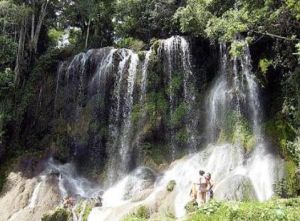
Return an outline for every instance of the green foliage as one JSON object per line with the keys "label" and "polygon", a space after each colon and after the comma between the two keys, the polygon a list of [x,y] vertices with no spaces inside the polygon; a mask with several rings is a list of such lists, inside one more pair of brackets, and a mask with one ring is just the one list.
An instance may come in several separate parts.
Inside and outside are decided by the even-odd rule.
{"label": "green foliage", "polygon": [[144,45],[143,41],[136,39],[135,39],[131,37],[127,37],[129,38],[125,38],[119,39],[121,40],[117,42],[117,47],[122,48],[126,48],[131,49],[138,52],[142,50],[145,46],[145,43]]}
{"label": "green foliage", "polygon": [[76,203],[76,207],[75,212],[77,215],[77,217],[81,215],[82,215],[82,219],[80,220],[84,221],[88,221],[88,217],[91,211],[94,206],[94,204],[92,202],[88,201],[80,201]]}
{"label": "green foliage", "polygon": [[6,68],[3,72],[0,72],[0,100],[4,100],[7,95],[11,95],[12,92],[14,88],[14,75],[13,71],[9,68]]}
{"label": "green foliage", "polygon": [[183,124],[186,114],[188,110],[187,108],[187,104],[184,102],[182,102],[173,112],[172,110],[170,121],[171,127],[176,128],[174,127],[179,127]]}
{"label": "green foliage", "polygon": [[75,42],[79,47],[83,47],[87,39],[87,47],[90,48],[109,46],[112,44],[113,26],[112,22],[114,14],[114,7],[115,1],[101,0],[78,0],[72,4],[68,1],[59,1],[60,7],[58,8],[63,8],[62,13],[58,17],[61,24],[65,27],[77,27],[71,30],[71,43]]}
{"label": "green foliage", "polygon": [[11,67],[14,62],[16,54],[17,46],[17,45],[12,39],[5,36],[1,36],[0,34],[0,43],[1,47],[0,54],[0,70],[2,70],[6,67]]}
{"label": "green foliage", "polygon": [[168,107],[168,104],[166,99],[162,92],[152,92],[148,94],[147,93],[146,102],[146,109],[149,119],[150,124],[152,128],[155,128],[158,122],[164,114],[166,111]]}
{"label": "green foliage", "polygon": [[299,135],[293,140],[295,141],[287,141],[286,147],[288,152],[292,157],[294,161],[295,162],[299,164],[300,162],[300,139]]}
{"label": "green foliage", "polygon": [[48,34],[50,41],[51,42],[53,46],[56,46],[57,45],[59,40],[60,40],[64,33],[63,31],[53,28],[52,28],[48,30]]}
{"label": "green foliage", "polygon": [[121,0],[117,1],[116,8],[116,16],[114,24],[117,36],[122,38],[131,37],[135,38],[140,39],[148,43],[152,37],[158,37],[162,34],[170,32],[173,28],[172,17],[177,9],[177,5],[175,0]]}
{"label": "green foliage", "polygon": [[188,0],[187,2],[187,6],[185,7],[181,7],[179,8],[174,16],[174,20],[179,20],[180,27],[182,32],[186,32],[192,34],[196,36],[205,36],[206,34],[205,32],[206,26],[209,20],[213,17],[212,13],[208,10],[209,4],[210,6],[210,1],[204,0],[199,1],[195,0]]}
{"label": "green foliage", "polygon": [[181,144],[182,146],[185,145],[188,140],[189,134],[187,132],[186,128],[184,127],[182,128],[181,129],[176,131],[175,138],[176,142],[180,145]]}
{"label": "green foliage", "polygon": [[59,208],[57,209],[53,212],[50,214],[45,214],[42,218],[41,220],[44,221],[71,221],[72,217],[72,216],[71,212],[63,208]]}
{"label": "green foliage", "polygon": [[150,212],[148,208],[144,206],[140,206],[140,207],[136,209],[136,211],[131,214],[128,215],[121,220],[123,221],[145,221],[150,218]]}
{"label": "green foliage", "polygon": [[300,67],[299,64],[291,74],[287,75],[286,79],[283,80],[282,85],[284,89],[283,97],[284,95],[284,101],[282,107],[282,111],[281,111],[283,115],[287,121],[293,128],[297,128],[299,127],[300,117]]}
{"label": "green foliage", "polygon": [[249,11],[244,8],[243,8],[239,10],[235,9],[230,9],[223,14],[222,17],[214,17],[208,21],[205,31],[208,37],[212,39],[218,40],[222,42],[225,42],[234,40],[240,32],[241,33],[247,31],[250,24]]}
{"label": "green foliage", "polygon": [[300,19],[300,2],[296,0],[285,0],[285,2],[287,6],[292,12],[299,21]]}
{"label": "green foliage", "polygon": [[288,148],[288,142],[294,140],[296,134],[295,131],[291,125],[287,122],[282,119],[276,119],[266,122],[264,126],[266,133],[269,137],[271,137],[274,144],[279,146],[280,147],[280,151],[285,158],[288,159],[293,159],[296,161],[297,156],[294,154],[292,150]]}
{"label": "green foliage", "polygon": [[83,214],[82,221],[88,221],[88,217],[92,210],[92,207],[91,206],[87,206],[87,207],[84,212]]}
{"label": "green foliage", "polygon": [[270,66],[272,65],[272,61],[267,59],[268,58],[263,58],[259,60],[259,68],[263,75],[266,75]]}
{"label": "green foliage", "polygon": [[[198,36],[206,37],[212,40],[217,40],[221,42],[230,42],[236,39],[239,33],[248,33],[250,35],[254,33],[268,31],[282,33],[282,29],[273,27],[280,21],[284,20],[290,22],[296,19],[292,18],[288,21],[286,15],[300,17],[298,1],[292,0],[286,0],[285,2],[279,3],[275,1],[257,1],[253,0],[247,1],[243,0],[239,1],[225,1],[212,0],[214,1],[206,0],[188,0],[186,6],[178,9],[174,17],[174,19],[179,21],[181,31]],[[294,25],[293,22],[289,23]]]}
{"label": "green foliage", "polygon": [[251,151],[255,144],[255,138],[252,132],[251,127],[248,121],[239,113],[234,111],[226,114],[226,116],[224,124],[219,136],[219,142],[225,142],[223,141],[239,144],[243,146],[246,151]]}
{"label": "green foliage", "polygon": [[176,185],[176,181],[174,180],[172,180],[168,182],[167,186],[167,190],[168,192],[172,192],[174,189]]}
{"label": "green foliage", "polygon": [[199,211],[204,214],[207,215],[209,215],[214,213],[220,208],[222,204],[220,202],[214,201],[212,201],[210,202],[206,204],[205,204],[199,208]]}
{"label": "green foliage", "polygon": [[198,210],[198,204],[197,202],[193,200],[193,201],[188,202],[185,206],[185,209],[187,213],[193,213]]}
{"label": "green foliage", "polygon": [[169,94],[172,96],[177,96],[180,91],[182,87],[183,83],[183,73],[179,72],[174,72],[176,73],[172,73],[172,78],[170,82],[169,83]]}
{"label": "green foliage", "polygon": [[19,5],[15,3],[11,0],[1,0],[0,3],[0,26],[2,31],[6,34],[12,34],[13,30],[12,26],[13,27],[17,26],[20,21],[21,21],[22,17],[23,16],[27,14],[28,9],[22,5]]}
{"label": "green foliage", "polygon": [[245,41],[233,41],[231,44],[230,53],[232,57],[238,57],[242,55],[244,53],[245,49],[245,48],[247,44]]}
{"label": "green foliage", "polygon": [[287,199],[289,200],[276,199],[262,203],[258,202],[245,202],[241,203],[237,202],[226,202],[221,203],[213,201],[199,208],[197,212],[190,215],[187,219],[187,221],[231,221],[235,220],[244,221],[252,220],[250,221],[273,220],[280,220],[295,221],[299,219],[300,213],[300,202],[299,198],[295,199]]}
{"label": "green foliage", "polygon": [[297,178],[296,172],[297,170],[297,165],[292,161],[287,161],[286,164],[286,190],[287,194],[285,194],[289,197],[293,197],[297,196],[298,192],[300,189],[300,184]]}

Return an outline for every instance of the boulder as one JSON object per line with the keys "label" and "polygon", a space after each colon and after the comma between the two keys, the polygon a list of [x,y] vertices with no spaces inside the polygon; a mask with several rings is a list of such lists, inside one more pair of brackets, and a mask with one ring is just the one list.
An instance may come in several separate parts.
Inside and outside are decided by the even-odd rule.
{"label": "boulder", "polygon": [[254,188],[251,181],[248,177],[241,175],[234,175],[224,179],[223,181],[216,186],[214,193],[216,199],[221,200],[236,200],[241,201],[256,200],[257,198]]}

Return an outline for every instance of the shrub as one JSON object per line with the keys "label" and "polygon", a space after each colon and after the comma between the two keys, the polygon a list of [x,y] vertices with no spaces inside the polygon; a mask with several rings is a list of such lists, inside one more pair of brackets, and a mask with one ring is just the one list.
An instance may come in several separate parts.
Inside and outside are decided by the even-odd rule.
{"label": "shrub", "polygon": [[144,206],[140,206],[135,212],[126,216],[121,220],[124,221],[145,221],[150,218],[150,212],[148,208]]}
{"label": "shrub", "polygon": [[66,211],[68,210],[61,208],[59,208],[54,211],[54,212],[50,214],[46,214],[42,217],[42,221],[70,221],[72,216],[71,213],[72,212]]}
{"label": "shrub", "polygon": [[174,180],[173,180],[169,181],[169,183],[167,185],[167,190],[168,192],[172,192],[174,189],[176,185],[176,181]]}

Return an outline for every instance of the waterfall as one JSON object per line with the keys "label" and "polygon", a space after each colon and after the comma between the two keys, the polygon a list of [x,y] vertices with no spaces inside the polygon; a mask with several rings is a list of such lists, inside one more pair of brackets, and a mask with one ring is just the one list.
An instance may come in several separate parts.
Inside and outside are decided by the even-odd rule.
{"label": "waterfall", "polygon": [[96,184],[91,182],[85,178],[78,175],[76,172],[74,165],[70,163],[65,164],[61,164],[57,162],[54,161],[53,158],[50,158],[47,163],[46,168],[43,175],[44,177],[48,175],[53,175],[57,176],[58,180],[58,185],[60,192],[61,197],[64,198],[68,196],[72,196],[78,198],[78,197],[83,198],[93,198],[99,196],[102,191],[101,187],[97,186]]}
{"label": "waterfall", "polygon": [[111,136],[113,140],[113,144],[109,151],[108,174],[108,183],[112,183],[119,177],[124,175],[128,171],[130,167],[131,155],[132,123],[132,119],[131,115],[134,102],[133,95],[135,88],[136,77],[139,65],[139,59],[137,54],[130,50],[126,49],[120,49],[119,56],[120,56],[120,60],[117,73],[116,86],[114,92],[114,98],[116,103],[116,107],[112,110],[111,115],[111,123],[109,126],[111,132]]}
{"label": "waterfall", "polygon": [[125,97],[125,104],[123,107],[123,116],[124,120],[123,125],[123,130],[121,140],[121,147],[119,151],[119,152],[121,156],[121,167],[125,169],[124,173],[125,172],[126,172],[128,165],[130,161],[130,134],[129,134],[132,127],[132,121],[131,117],[133,105],[133,94],[135,83],[137,68],[139,61],[138,55],[134,53],[130,52],[130,65],[128,70],[127,89],[127,93]]}
{"label": "waterfall", "polygon": [[249,96],[249,102],[252,114],[253,130],[257,140],[260,141],[262,137],[262,132],[260,124],[260,120],[261,118],[260,113],[262,113],[259,100],[258,87],[256,80],[255,75],[251,73],[252,66],[251,65],[251,57],[249,47],[250,46],[246,45],[246,48],[243,56],[241,60],[241,64],[243,72],[243,77],[244,75],[247,83]]}
{"label": "waterfall", "polygon": [[[145,102],[147,86],[147,79],[148,69],[151,53],[152,55],[152,48],[150,48],[150,50],[146,52],[145,59],[142,67],[142,71],[141,88],[141,93],[140,100],[141,104],[142,104],[146,103]],[[143,108],[145,107],[142,105],[142,109]]]}
{"label": "waterfall", "polygon": [[[259,102],[259,89],[257,84],[255,75],[251,71],[251,60],[249,48],[247,47],[241,57],[233,57],[230,65],[228,62],[226,45],[222,44],[220,46],[220,68],[219,75],[216,82],[212,88],[208,97],[208,123],[207,121],[210,141],[214,142],[218,136],[218,134],[224,125],[226,115],[230,111],[235,111],[238,116],[243,115],[242,110],[246,110],[251,111],[251,117],[250,121],[252,125],[253,133],[256,138],[261,137],[262,132],[260,128],[260,118],[259,114],[262,113]],[[228,69],[231,64],[232,70]]]}
{"label": "waterfall", "polygon": [[41,175],[40,177],[40,181],[38,183],[35,187],[31,197],[29,201],[28,207],[30,208],[34,208],[36,206],[38,199],[39,193],[41,186],[45,180],[46,178],[46,176],[45,175]]}
{"label": "waterfall", "polygon": [[230,96],[230,91],[228,90],[227,75],[227,63],[228,61],[225,44],[220,44],[220,69],[218,74],[218,78],[212,88],[209,94],[208,99],[208,117],[207,128],[209,140],[213,143],[216,139],[220,129],[223,125],[226,111],[226,107],[228,103],[228,96]]}
{"label": "waterfall", "polygon": [[[252,132],[256,140],[254,148],[249,157],[244,156],[238,160],[242,164],[244,169],[239,171],[245,171],[241,174],[244,176],[248,176],[251,181],[256,193],[257,198],[260,200],[265,200],[269,198],[273,195],[273,185],[278,177],[278,174],[274,174],[274,171],[280,171],[277,166],[283,163],[276,156],[268,152],[266,143],[263,139],[263,134],[260,123],[262,110],[259,100],[259,89],[255,75],[251,72],[251,59],[249,47],[247,45],[241,56],[233,58],[229,63],[227,56],[226,45],[220,45],[220,70],[219,75],[215,83],[210,92],[208,102],[208,122],[207,122],[209,134],[208,135],[211,142],[216,142],[221,130],[226,126],[225,117],[231,111],[235,111],[235,113],[239,118],[246,114],[243,112],[247,111],[250,115],[249,121],[252,126]],[[235,129],[239,134],[241,129],[239,125]],[[242,149],[239,143],[237,143],[237,148]],[[232,66],[232,70],[229,69],[230,65]]]}
{"label": "waterfall", "polygon": [[[248,45],[240,57],[230,59],[226,45],[221,43],[219,50],[220,52],[219,71],[208,94],[206,103],[207,116],[206,133],[209,144],[198,152],[197,145],[201,145],[198,139],[198,120],[195,78],[193,71],[191,51],[188,41],[183,37],[176,36],[160,41],[157,51],[153,45],[146,53],[143,61],[135,51],[127,49],[104,48],[90,50],[75,56],[72,60],[59,67],[56,85],[55,105],[68,104],[56,110],[64,109],[70,122],[81,122],[82,128],[76,128],[76,133],[69,135],[76,140],[81,138],[78,148],[82,151],[89,150],[88,154],[97,163],[105,165],[98,172],[104,175],[101,187],[78,175],[72,163],[63,165],[49,161],[48,168],[58,172],[58,184],[62,196],[75,195],[84,198],[92,198],[104,191],[103,208],[96,208],[92,214],[90,220],[115,220],[116,212],[120,218],[123,213],[142,203],[154,205],[170,180],[176,180],[176,188],[173,193],[174,200],[169,203],[178,218],[185,214],[184,206],[189,200],[189,193],[191,182],[200,168],[212,173],[212,178],[215,183],[216,198],[227,200],[243,200],[246,193],[243,188],[250,187],[250,199],[266,200],[272,196],[274,182],[281,175],[276,173],[282,165],[280,158],[268,152],[261,127],[262,109],[259,100],[259,86],[251,67],[251,57]],[[143,128],[149,114],[147,110],[147,92],[151,93],[152,86],[148,85],[153,66],[151,57],[157,55],[162,69],[161,75],[164,95],[168,102],[166,121],[171,121],[179,107],[185,109],[183,121],[179,126],[166,125],[169,145],[170,158],[175,159],[184,154],[190,153],[190,155],[173,163],[170,167],[158,175],[142,166],[142,154]],[[227,119],[230,114],[237,117],[236,121],[246,118],[256,139],[253,150],[246,153],[239,140],[231,143],[218,138],[228,123]],[[184,130],[188,137],[184,144],[178,142],[177,137],[179,130]],[[136,105],[140,108],[138,120],[134,122]],[[241,130],[241,126],[237,124],[234,128],[236,135]],[[144,198],[136,201],[142,193]],[[66,91],[65,96],[61,96],[62,91]],[[88,126],[84,127],[87,121]]]}
{"label": "waterfall", "polygon": [[[169,98],[170,120],[176,110],[182,101],[189,113],[186,116],[186,125],[185,123],[186,130],[189,135],[188,145],[190,152],[196,150],[196,133],[195,135],[196,127],[193,112],[193,107],[195,100],[193,80],[193,74],[191,66],[191,61],[189,45],[185,38],[178,36],[174,36],[170,38],[161,41],[158,49],[159,55],[162,59],[164,71],[167,75],[168,79],[168,90]],[[173,127],[170,130],[170,143],[172,151],[172,159],[175,159],[179,151],[179,147],[176,143],[176,131]],[[176,87],[182,87],[183,96],[181,99],[181,89]],[[178,86],[178,80],[183,82],[179,82]]]}

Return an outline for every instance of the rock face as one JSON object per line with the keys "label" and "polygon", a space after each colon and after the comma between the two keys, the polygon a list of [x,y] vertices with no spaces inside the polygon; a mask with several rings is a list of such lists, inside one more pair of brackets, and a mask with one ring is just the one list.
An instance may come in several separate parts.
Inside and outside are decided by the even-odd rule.
{"label": "rock face", "polygon": [[36,178],[28,179],[22,176],[21,173],[11,173],[8,178],[8,180],[0,196],[0,221],[28,221],[39,220],[42,218],[43,214],[59,205],[60,201],[59,191],[57,187],[57,178],[52,176],[44,177],[44,179]]}
{"label": "rock face", "polygon": [[219,200],[239,200],[237,201],[253,200],[257,199],[255,191],[251,181],[248,177],[240,175],[234,175],[225,179],[219,184],[216,186],[215,193],[215,198]]}

